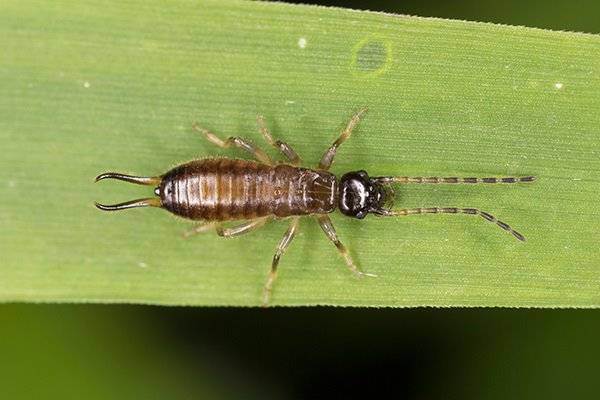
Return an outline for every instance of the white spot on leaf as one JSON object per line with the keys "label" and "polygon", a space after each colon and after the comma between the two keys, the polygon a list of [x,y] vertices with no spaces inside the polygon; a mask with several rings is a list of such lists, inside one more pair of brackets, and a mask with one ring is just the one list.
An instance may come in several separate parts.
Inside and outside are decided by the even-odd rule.
{"label": "white spot on leaf", "polygon": [[298,41],[298,46],[303,49],[306,47],[307,43],[307,39],[303,37],[300,37]]}

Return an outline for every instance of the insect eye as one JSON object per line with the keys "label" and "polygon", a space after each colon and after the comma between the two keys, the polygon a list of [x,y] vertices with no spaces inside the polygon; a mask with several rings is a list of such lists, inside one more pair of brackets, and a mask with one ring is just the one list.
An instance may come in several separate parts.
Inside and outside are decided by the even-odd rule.
{"label": "insect eye", "polygon": [[160,187],[156,187],[154,190],[154,194],[157,196],[160,196]]}

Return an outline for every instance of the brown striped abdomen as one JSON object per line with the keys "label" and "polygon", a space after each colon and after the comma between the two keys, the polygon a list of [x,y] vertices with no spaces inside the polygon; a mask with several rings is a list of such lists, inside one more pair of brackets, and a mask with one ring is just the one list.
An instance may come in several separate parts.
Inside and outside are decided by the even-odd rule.
{"label": "brown striped abdomen", "polygon": [[253,161],[223,158],[212,158],[192,161],[174,168],[164,175],[160,187],[161,206],[176,215],[195,220],[220,221],[255,218],[270,215],[281,217],[332,212],[335,208],[337,196],[337,182],[335,176],[328,172],[284,165],[270,166]]}

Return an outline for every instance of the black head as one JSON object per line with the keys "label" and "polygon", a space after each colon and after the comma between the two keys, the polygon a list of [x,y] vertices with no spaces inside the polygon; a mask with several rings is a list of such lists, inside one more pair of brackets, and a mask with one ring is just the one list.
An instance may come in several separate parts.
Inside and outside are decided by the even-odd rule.
{"label": "black head", "polygon": [[382,185],[369,178],[367,172],[362,170],[347,173],[341,177],[339,185],[338,208],[345,215],[361,219],[365,217],[369,212],[373,212],[377,213],[385,202],[386,192]]}

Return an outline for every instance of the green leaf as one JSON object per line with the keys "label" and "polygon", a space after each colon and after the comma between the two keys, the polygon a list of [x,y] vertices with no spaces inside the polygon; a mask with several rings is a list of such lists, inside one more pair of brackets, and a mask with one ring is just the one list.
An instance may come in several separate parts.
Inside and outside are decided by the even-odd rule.
{"label": "green leaf", "polygon": [[93,201],[116,202],[151,195],[151,189],[112,181],[93,184],[95,175],[109,170],[153,176],[189,159],[213,156],[247,157],[239,151],[217,149],[190,129],[194,120],[222,136],[242,135],[264,146],[255,124],[256,114],[263,114],[276,137],[293,145],[308,166],[314,166],[356,109],[367,105],[370,112],[339,152],[332,170],[336,173],[365,168],[372,175],[443,176],[538,176],[534,184],[496,185],[405,185],[400,193],[399,206],[475,207],[487,210],[528,237],[524,244],[482,219],[463,215],[436,215],[352,220],[336,214],[331,217],[343,242],[362,269],[379,277],[355,279],[311,217],[302,220],[299,234],[282,259],[272,305],[288,305],[594,307],[600,305],[600,269],[598,200],[600,161],[600,40],[599,36],[458,21],[407,17],[329,8],[243,1],[181,1],[39,2],[6,0],[0,6],[0,36],[4,38],[0,60],[0,227],[0,301],[124,302],[207,305],[258,305],[274,249],[288,224],[273,221],[258,232],[228,241],[210,233],[183,240],[180,234],[192,225],[153,208],[104,214],[93,207]]}

